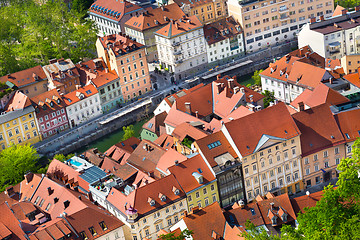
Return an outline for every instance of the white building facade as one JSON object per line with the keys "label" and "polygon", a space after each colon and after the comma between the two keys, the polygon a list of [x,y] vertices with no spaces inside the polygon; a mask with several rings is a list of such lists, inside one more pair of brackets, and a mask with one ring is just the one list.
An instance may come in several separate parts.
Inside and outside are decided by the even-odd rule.
{"label": "white building facade", "polygon": [[68,118],[70,123],[70,127],[72,128],[78,125],[86,122],[102,114],[102,111],[100,103],[99,93],[93,85],[88,85],[84,87],[63,96],[67,105],[66,110]]}
{"label": "white building facade", "polygon": [[181,80],[205,68],[207,64],[207,57],[205,43],[204,33],[202,25],[196,16],[192,16],[187,19],[179,20],[170,23],[156,32],[155,37],[158,53],[160,64],[171,72],[173,72],[176,80]]}
{"label": "white building facade", "polygon": [[311,22],[304,25],[300,32],[299,31],[298,42],[299,48],[308,45],[316,52],[324,58],[339,59],[346,55],[359,54],[360,52],[360,23],[358,22],[360,19],[360,7],[356,7],[355,11],[349,13],[344,9],[343,14],[326,20],[322,19],[316,22],[315,19],[311,19]]}

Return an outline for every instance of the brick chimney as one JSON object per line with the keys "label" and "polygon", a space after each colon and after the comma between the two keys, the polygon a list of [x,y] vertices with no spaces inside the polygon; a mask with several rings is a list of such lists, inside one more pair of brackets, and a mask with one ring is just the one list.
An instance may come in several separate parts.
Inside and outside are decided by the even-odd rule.
{"label": "brick chimney", "polygon": [[250,102],[253,103],[254,102],[253,95],[250,95],[249,98]]}
{"label": "brick chimney", "polygon": [[347,9],[342,9],[341,13],[343,14],[341,15],[346,15],[347,13]]}
{"label": "brick chimney", "polygon": [[324,21],[324,15],[322,15],[319,17],[320,21]]}
{"label": "brick chimney", "polygon": [[355,6],[355,10],[356,12],[360,11],[360,4],[359,6]]}
{"label": "brick chimney", "polygon": [[217,76],[217,80],[220,80],[221,78],[221,74],[218,74]]}
{"label": "brick chimney", "polygon": [[314,17],[312,18],[310,18],[310,24],[311,24],[316,22],[316,18]]}
{"label": "brick chimney", "polygon": [[228,79],[228,88],[233,89],[234,87],[234,80],[232,79]]}
{"label": "brick chimney", "polygon": [[24,176],[25,180],[27,184],[31,181],[33,177],[33,173],[29,172],[30,173],[26,173]]}
{"label": "brick chimney", "polygon": [[191,103],[189,102],[185,102],[185,105],[186,113],[191,114]]}
{"label": "brick chimney", "polygon": [[216,83],[217,90],[217,94],[221,93],[222,89],[221,87],[221,83]]}

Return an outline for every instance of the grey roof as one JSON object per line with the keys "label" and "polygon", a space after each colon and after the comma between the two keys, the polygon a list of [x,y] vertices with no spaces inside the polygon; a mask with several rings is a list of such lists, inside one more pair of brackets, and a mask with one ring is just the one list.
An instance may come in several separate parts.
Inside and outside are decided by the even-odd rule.
{"label": "grey roof", "polygon": [[94,183],[94,182],[98,181],[103,178],[107,175],[103,170],[96,166],[89,167],[91,168],[86,169],[84,173],[80,175],[80,179],[81,178],[90,184]]}
{"label": "grey roof", "polygon": [[10,121],[17,118],[30,113],[35,111],[33,110],[35,110],[33,106],[29,106],[24,109],[7,112],[2,112],[0,115],[0,124],[2,124],[6,122]]}

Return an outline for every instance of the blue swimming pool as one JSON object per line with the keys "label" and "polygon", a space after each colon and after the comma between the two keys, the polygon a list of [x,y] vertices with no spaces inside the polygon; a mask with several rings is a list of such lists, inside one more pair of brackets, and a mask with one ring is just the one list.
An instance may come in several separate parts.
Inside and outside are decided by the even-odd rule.
{"label": "blue swimming pool", "polygon": [[69,162],[73,165],[78,167],[82,165],[83,164],[79,162],[72,159],[69,159],[68,162]]}

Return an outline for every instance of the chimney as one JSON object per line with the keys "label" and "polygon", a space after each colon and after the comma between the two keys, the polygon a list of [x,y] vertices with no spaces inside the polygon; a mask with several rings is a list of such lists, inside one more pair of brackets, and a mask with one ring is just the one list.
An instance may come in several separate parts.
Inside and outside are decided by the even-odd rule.
{"label": "chimney", "polygon": [[299,102],[298,105],[298,109],[299,113],[300,111],[304,111],[304,103],[303,102]]}
{"label": "chimney", "polygon": [[81,195],[79,195],[78,198],[79,200],[83,200],[81,198]]}
{"label": "chimney", "polygon": [[333,84],[333,82],[334,78],[332,77],[330,77],[329,80],[329,84]]}
{"label": "chimney", "polygon": [[106,66],[105,71],[107,74],[109,71],[109,70]]}
{"label": "chimney", "polygon": [[240,88],[237,86],[233,88],[234,94],[235,94],[240,91]]}
{"label": "chimney", "polygon": [[27,184],[31,181],[33,177],[33,173],[29,172],[30,173],[26,173],[24,176],[25,180]]}
{"label": "chimney", "polygon": [[305,54],[306,58],[309,58],[309,54],[311,53],[307,52]]}
{"label": "chimney", "polygon": [[234,87],[234,80],[232,79],[228,79],[228,87],[231,89],[235,88]]}
{"label": "chimney", "polygon": [[195,111],[195,114],[196,118],[200,118],[198,116],[198,111]]}
{"label": "chimney", "polygon": [[161,5],[161,10],[164,11],[164,5]]}
{"label": "chimney", "polygon": [[319,17],[320,21],[324,21],[324,15],[322,15]]}
{"label": "chimney", "polygon": [[217,76],[217,80],[220,80],[221,78],[221,74],[218,74]]}
{"label": "chimney", "polygon": [[221,83],[216,83],[217,91],[218,94],[221,93],[221,89],[222,91],[221,87]]}
{"label": "chimney", "polygon": [[250,94],[249,99],[252,104],[254,102],[253,97],[253,95],[251,95]]}
{"label": "chimney", "polygon": [[53,191],[52,191],[51,187],[49,187],[47,188],[48,192],[49,197],[51,195]]}
{"label": "chimney", "polygon": [[313,18],[310,18],[310,24],[315,23],[316,22],[316,18],[315,17],[311,17]]}
{"label": "chimney", "polygon": [[174,24],[176,29],[178,29],[178,23],[176,21]]}
{"label": "chimney", "polygon": [[191,114],[191,103],[189,102],[185,102],[185,105],[186,113]]}
{"label": "chimney", "polygon": [[240,200],[239,203],[240,208],[242,208],[242,210],[245,206],[245,204],[243,200]]}
{"label": "chimney", "polygon": [[179,165],[179,161],[177,160],[175,160],[175,166],[178,166]]}
{"label": "chimney", "polygon": [[291,58],[289,54],[287,54],[286,57],[286,62],[289,62],[290,58]]}
{"label": "chimney", "polygon": [[355,6],[355,10],[356,12],[360,11],[360,4],[359,6]]}
{"label": "chimney", "polygon": [[241,87],[240,90],[241,93],[245,93],[245,88],[243,87]]}
{"label": "chimney", "polygon": [[187,217],[188,215],[188,211],[185,210],[184,212],[184,216]]}
{"label": "chimney", "polygon": [[12,197],[15,193],[14,188],[13,190],[13,186],[11,186],[5,189],[7,190],[5,192],[8,197]]}
{"label": "chimney", "polygon": [[341,12],[342,16],[347,14],[347,9],[343,9]]}
{"label": "chimney", "polygon": [[270,205],[270,209],[273,210],[274,206],[274,202],[271,202]]}

